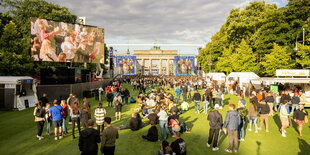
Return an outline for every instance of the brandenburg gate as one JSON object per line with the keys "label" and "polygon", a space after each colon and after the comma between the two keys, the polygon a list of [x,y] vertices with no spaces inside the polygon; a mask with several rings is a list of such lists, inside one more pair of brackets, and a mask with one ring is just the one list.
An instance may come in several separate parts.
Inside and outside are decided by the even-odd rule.
{"label": "brandenburg gate", "polygon": [[[178,56],[178,51],[176,50],[167,50],[155,49],[152,49],[148,50],[134,50],[134,54],[130,56],[136,56],[137,63],[138,62],[142,62],[138,65],[141,65],[141,73],[144,74],[145,74],[145,72],[148,67],[149,74],[153,74],[153,61],[159,60],[159,65],[157,74],[161,75],[165,74],[163,72],[163,68],[166,68],[166,74],[164,75],[173,75],[174,71],[173,72],[174,58],[176,56]],[[146,63],[144,62],[148,61],[150,65],[146,66],[145,65]],[[163,66],[163,61],[166,61],[166,66]],[[127,55],[116,55],[119,56],[129,56]]]}

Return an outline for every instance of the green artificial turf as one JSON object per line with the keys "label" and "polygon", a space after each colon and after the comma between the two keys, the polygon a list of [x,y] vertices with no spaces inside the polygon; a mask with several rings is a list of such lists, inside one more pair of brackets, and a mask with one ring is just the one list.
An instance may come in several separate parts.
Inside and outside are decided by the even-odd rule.
{"label": "green artificial turf", "polygon": [[[61,140],[55,141],[53,135],[46,136],[46,123],[43,132],[44,139],[40,141],[36,138],[37,129],[34,120],[33,107],[22,111],[0,111],[0,155],[12,154],[19,155],[49,154],[53,155],[58,154],[79,154],[78,142],[78,138],[73,140],[71,133],[71,125],[67,125],[69,134]],[[280,123],[278,115],[269,118],[269,133],[264,132],[265,126],[257,133],[246,131],[245,141],[239,143],[239,147],[238,154],[250,155],[252,154],[273,155],[277,154],[281,155],[310,154],[310,123],[306,124],[303,129],[303,138],[299,137],[296,125],[287,129],[287,138],[282,138],[279,129]],[[221,132],[219,140],[219,151],[214,152],[209,148],[205,147],[209,131],[209,125],[206,114],[196,114],[194,111],[194,103],[190,103],[190,110],[180,115],[180,122],[185,121],[189,128],[191,128],[191,133],[185,133],[180,136],[185,140],[187,148],[187,154],[191,155],[210,154],[226,154],[224,149],[228,147],[228,136]],[[148,142],[143,140],[141,136],[146,134],[150,126],[147,119],[143,119],[144,127],[137,131],[131,131],[130,129],[119,131],[120,136],[116,144],[116,155],[122,155],[155,154],[160,148],[160,142]],[[136,104],[131,104],[123,107],[122,121],[115,121],[114,109],[106,108],[108,103],[104,100],[104,106],[107,111],[107,115],[113,119],[112,125],[118,127],[127,124],[131,116],[131,112],[140,106]],[[227,104],[232,103],[236,104],[240,98],[233,95],[225,95],[224,108],[220,112],[224,119],[228,109]],[[90,98],[92,115],[99,102]],[[138,92],[133,90],[131,85],[125,84],[125,87],[129,88],[132,96],[137,96]],[[170,143],[174,140],[170,135],[168,140]],[[157,124],[158,131],[160,137],[160,130]],[[203,105],[201,102],[201,110]]]}

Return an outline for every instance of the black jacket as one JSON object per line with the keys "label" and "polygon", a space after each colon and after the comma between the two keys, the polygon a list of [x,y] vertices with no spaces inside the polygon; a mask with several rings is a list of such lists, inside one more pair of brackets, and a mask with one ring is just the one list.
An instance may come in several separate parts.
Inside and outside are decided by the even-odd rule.
{"label": "black jacket", "polygon": [[157,126],[151,126],[151,127],[148,131],[148,132],[147,136],[146,136],[149,141],[154,141],[152,142],[158,141],[158,131],[156,127]]}
{"label": "black jacket", "polygon": [[294,119],[303,121],[306,115],[308,115],[307,111],[306,110],[304,114],[303,109],[301,112],[298,108],[294,113],[293,117]]}
{"label": "black jacket", "polygon": [[201,96],[197,91],[193,96],[193,100],[196,101],[201,101]]}
{"label": "black jacket", "polygon": [[267,103],[269,102],[273,103],[274,101],[274,100],[273,96],[267,96],[265,100]]}
{"label": "black jacket", "polygon": [[270,113],[270,109],[268,104],[259,104],[258,107],[261,108],[261,112],[260,110],[261,114],[269,114]]}
{"label": "black jacket", "polygon": [[83,130],[80,135],[79,142],[79,148],[83,155],[97,155],[98,153],[98,147],[97,143],[100,143],[100,136],[99,131],[96,130],[92,128],[88,128],[84,130]]}
{"label": "black jacket", "polygon": [[152,113],[148,115],[149,122],[150,121],[154,121],[155,124],[158,124],[158,117],[156,113]]}
{"label": "black jacket", "polygon": [[139,120],[137,118],[133,117],[132,117],[129,124],[130,125],[130,129],[133,131],[139,130]]}
{"label": "black jacket", "polygon": [[301,99],[297,96],[293,96],[291,100],[292,104],[299,104],[300,100]]}
{"label": "black jacket", "polygon": [[222,115],[216,110],[212,111],[209,113],[207,120],[208,118],[209,122],[210,128],[215,129],[221,129],[223,125],[223,122]]}

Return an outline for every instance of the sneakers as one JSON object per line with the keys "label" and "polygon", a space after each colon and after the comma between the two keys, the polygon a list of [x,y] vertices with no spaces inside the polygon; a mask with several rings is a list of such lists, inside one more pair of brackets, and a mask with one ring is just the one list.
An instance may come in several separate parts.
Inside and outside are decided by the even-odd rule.
{"label": "sneakers", "polygon": [[221,107],[220,105],[219,109],[223,109],[222,105]]}
{"label": "sneakers", "polygon": [[281,136],[284,137],[286,137],[285,133],[283,132]]}
{"label": "sneakers", "polygon": [[257,129],[255,132],[256,133],[258,133]]}
{"label": "sneakers", "polygon": [[[286,133],[286,130],[284,130],[284,133]],[[281,128],[280,131],[281,132],[282,132]]]}
{"label": "sneakers", "polygon": [[37,135],[36,137],[39,138],[41,137]]}
{"label": "sneakers", "polygon": [[63,137],[64,136],[59,136],[59,139],[62,139]]}
{"label": "sneakers", "polygon": [[245,141],[243,138],[238,141]]}
{"label": "sneakers", "polygon": [[189,128],[186,132],[186,133],[190,133],[190,129]]}
{"label": "sneakers", "polygon": [[239,152],[237,151],[239,150],[234,150],[235,153]]}
{"label": "sneakers", "polygon": [[261,130],[261,128],[256,128],[259,130]]}
{"label": "sneakers", "polygon": [[218,151],[220,149],[217,147],[213,148],[212,147],[212,151]]}
{"label": "sneakers", "polygon": [[269,132],[268,128],[267,130],[266,128],[266,132]]}
{"label": "sneakers", "polygon": [[210,144],[206,143],[206,145],[209,149],[210,145]]}
{"label": "sneakers", "polygon": [[40,140],[44,139],[44,137],[42,136],[40,136],[39,139]]}
{"label": "sneakers", "polygon": [[55,140],[58,140],[58,137],[55,137]]}
{"label": "sneakers", "polygon": [[226,152],[231,153],[232,153],[232,150],[228,149],[225,149]]}
{"label": "sneakers", "polygon": [[252,129],[248,129],[248,131],[252,131]]}

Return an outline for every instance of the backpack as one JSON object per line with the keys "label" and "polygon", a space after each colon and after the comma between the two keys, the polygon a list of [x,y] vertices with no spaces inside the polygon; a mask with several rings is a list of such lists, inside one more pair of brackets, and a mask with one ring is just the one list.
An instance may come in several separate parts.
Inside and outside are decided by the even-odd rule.
{"label": "backpack", "polygon": [[245,119],[247,115],[247,109],[245,108],[241,109],[238,110],[241,118],[242,120],[246,120]]}
{"label": "backpack", "polygon": [[35,115],[37,117],[42,117],[40,118],[44,117],[44,114],[43,109],[39,108],[37,108]]}

